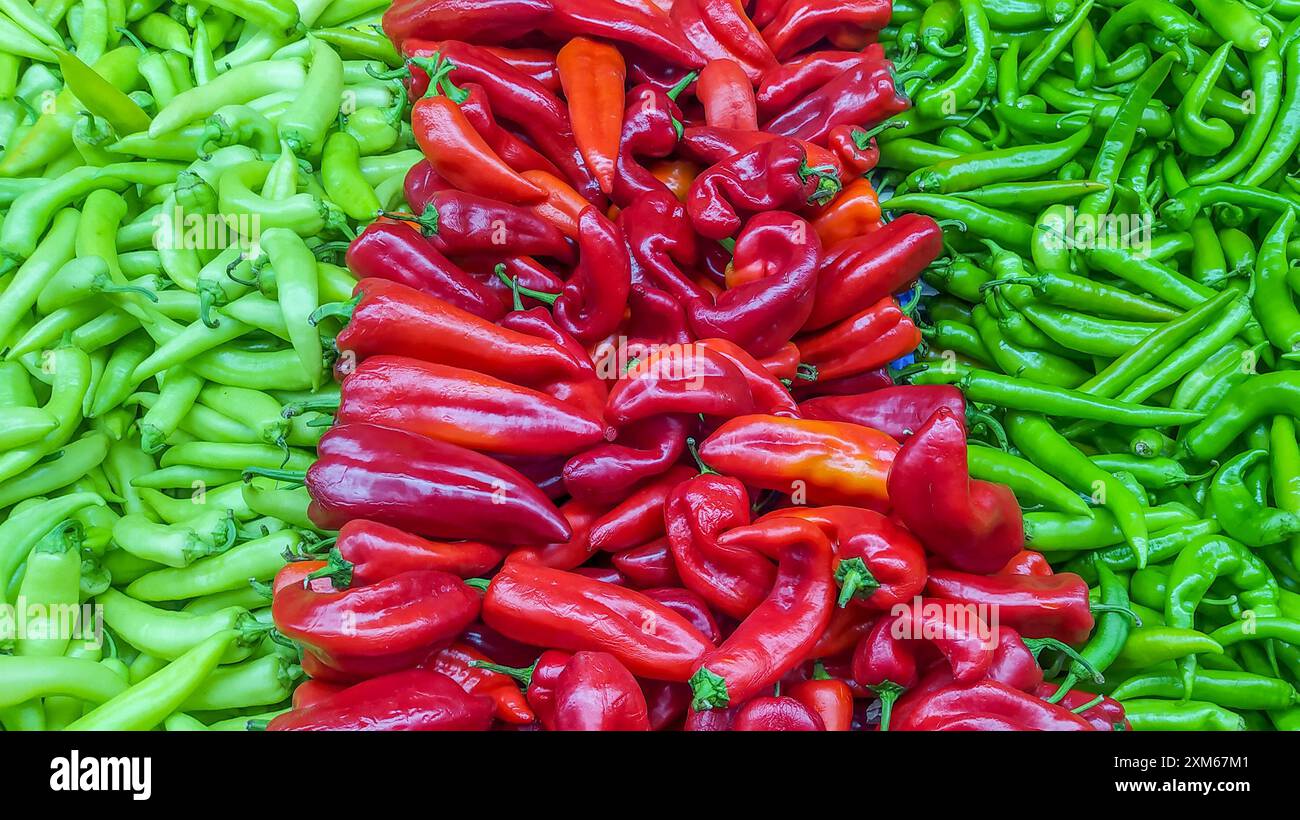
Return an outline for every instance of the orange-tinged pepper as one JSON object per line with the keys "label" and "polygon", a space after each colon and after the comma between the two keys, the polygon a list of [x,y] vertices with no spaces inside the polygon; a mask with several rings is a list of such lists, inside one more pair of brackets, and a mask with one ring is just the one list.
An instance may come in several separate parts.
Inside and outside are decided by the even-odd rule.
{"label": "orange-tinged pepper", "polygon": [[725,59],[713,59],[701,70],[695,89],[696,97],[704,107],[705,123],[711,127],[748,131],[758,131],[758,116],[754,90],[748,77],[736,61]]}
{"label": "orange-tinged pepper", "polygon": [[579,216],[585,208],[590,207],[590,203],[584,198],[564,180],[548,172],[540,170],[523,171],[522,176],[545,193],[545,200],[530,207],[535,214],[569,237],[576,240],[579,234]]}
{"label": "orange-tinged pepper", "polygon": [[568,106],[575,141],[585,162],[605,194],[612,192],[622,129],[625,98],[626,65],[620,52],[613,46],[583,37],[575,37],[560,49],[557,55],[557,68]]}
{"label": "orange-tinged pepper", "polygon": [[653,164],[649,169],[654,176],[666,185],[679,201],[685,202],[690,189],[691,184],[700,171],[700,166],[692,162],[684,160],[665,160]]}
{"label": "orange-tinged pepper", "polygon": [[880,227],[881,211],[877,195],[870,182],[864,178],[859,178],[848,184],[831,204],[813,220],[812,224],[824,247],[830,247],[843,240],[875,231]]}
{"label": "orange-tinged pepper", "polygon": [[800,338],[798,342],[803,362],[816,367],[819,380],[828,380],[873,370],[914,351],[920,343],[922,337],[918,328],[892,297],[887,297],[862,311],[814,335]]}

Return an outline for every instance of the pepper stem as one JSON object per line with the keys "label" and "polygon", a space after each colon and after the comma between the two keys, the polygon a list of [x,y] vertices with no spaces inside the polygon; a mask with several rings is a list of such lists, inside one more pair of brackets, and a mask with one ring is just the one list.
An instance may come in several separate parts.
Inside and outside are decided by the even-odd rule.
{"label": "pepper stem", "polygon": [[385,217],[417,225],[425,236],[430,236],[438,233],[439,221],[439,215],[435,204],[429,203],[420,215],[404,211],[396,211],[380,210],[376,215],[380,217]]}
{"label": "pepper stem", "polygon": [[470,579],[465,579],[464,582],[467,586],[486,592],[490,584],[490,579],[482,578],[474,578]]}
{"label": "pepper stem", "polygon": [[905,691],[904,687],[887,680],[880,684],[870,688],[879,698],[881,706],[880,731],[889,731],[893,705],[901,694]]}
{"label": "pepper stem", "polygon": [[1049,696],[1045,701],[1053,704],[1057,703],[1066,696],[1078,680],[1077,676],[1071,672],[1066,675],[1056,691]]}
{"label": "pepper stem", "polygon": [[852,599],[856,597],[866,600],[881,586],[860,556],[839,561],[834,575],[834,579],[841,589],[836,603],[839,608],[845,608]]}
{"label": "pepper stem", "polygon": [[833,166],[827,165],[810,167],[804,162],[800,167],[798,171],[801,181],[806,182],[813,177],[817,177],[818,181],[814,191],[808,198],[808,204],[822,204],[834,198],[843,187]]}
{"label": "pepper stem", "polygon": [[680,94],[688,87],[698,79],[699,73],[696,71],[692,71],[687,74],[676,84],[665,93],[667,97],[675,102]]}
{"label": "pepper stem", "polygon": [[1142,622],[1138,615],[1131,609],[1127,607],[1117,605],[1099,604],[1095,603],[1090,605],[1090,611],[1095,614],[1098,613],[1111,613],[1120,614],[1131,620],[1134,626],[1141,626]]}
{"label": "pepper stem", "polygon": [[730,703],[726,680],[706,667],[702,667],[690,678],[688,682],[692,690],[692,697],[691,708],[697,712],[718,708],[726,708]]}
{"label": "pepper stem", "polygon": [[800,363],[796,368],[796,377],[803,380],[811,382],[817,381],[819,374],[818,368],[814,365],[809,363]]}
{"label": "pepper stem", "polygon": [[867,150],[871,140],[886,130],[904,127],[905,123],[894,120],[889,120],[869,129],[854,128],[850,133],[854,143],[859,150]]}
{"label": "pepper stem", "polygon": [[329,303],[322,305],[311,314],[308,320],[313,327],[325,318],[336,317],[349,321],[363,294],[358,294],[351,299],[346,301]]}
{"label": "pepper stem", "polygon": [[337,411],[340,405],[340,398],[332,396],[324,396],[287,404],[282,411],[282,417],[288,419],[309,411],[328,412]]}
{"label": "pepper stem", "polygon": [[554,305],[560,294],[553,294],[524,287],[518,284],[517,277],[510,277],[506,272],[506,267],[504,263],[498,263],[494,269],[495,275],[504,283],[510,286],[515,296],[515,310],[522,310],[523,306],[520,295],[539,300],[549,305]]}
{"label": "pepper stem", "polygon": [[990,414],[968,405],[966,412],[967,424],[970,429],[982,428],[988,431],[994,438],[999,448],[1004,452],[1010,452],[1010,446],[1003,425]]}
{"label": "pepper stem", "polygon": [[336,547],[330,549],[327,560],[327,565],[305,576],[305,582],[321,578],[329,578],[335,589],[345,589],[352,585],[354,564],[343,557]]}
{"label": "pepper stem", "polygon": [[1070,710],[1073,714],[1081,714],[1102,703],[1105,697],[1104,695],[1098,694],[1095,698]]}
{"label": "pepper stem", "polygon": [[694,437],[688,437],[686,440],[686,445],[690,453],[698,466],[701,475],[713,474],[716,475],[720,473],[707,465],[702,459],[698,451],[697,443]]}
{"label": "pepper stem", "polygon": [[537,665],[537,661],[526,667],[511,667],[498,664],[489,661],[471,660],[467,664],[474,668],[500,673],[512,677],[524,687],[529,687]]}
{"label": "pepper stem", "polygon": [[255,477],[263,477],[294,484],[301,485],[305,483],[306,471],[297,471],[255,467],[245,469],[242,473],[242,480],[246,483],[250,481]]}
{"label": "pepper stem", "polygon": [[1089,660],[1067,644],[1054,638],[1022,638],[1022,641],[1036,660],[1042,651],[1049,648],[1061,652],[1071,659],[1098,683],[1104,682],[1104,677]]}

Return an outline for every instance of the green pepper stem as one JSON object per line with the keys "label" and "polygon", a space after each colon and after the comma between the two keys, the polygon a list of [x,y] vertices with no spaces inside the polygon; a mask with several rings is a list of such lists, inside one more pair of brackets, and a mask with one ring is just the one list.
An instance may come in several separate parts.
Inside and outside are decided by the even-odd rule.
{"label": "green pepper stem", "polygon": [[352,585],[354,564],[343,557],[336,547],[332,547],[329,552],[326,565],[306,576],[304,580],[309,581],[321,578],[328,578],[335,589],[346,589]]}
{"label": "green pepper stem", "polygon": [[716,475],[720,473],[707,465],[702,459],[698,451],[697,443],[695,437],[688,437],[686,440],[686,445],[689,451],[696,463],[701,475],[711,474]]}
{"label": "green pepper stem", "polygon": [[322,396],[315,398],[287,404],[282,411],[282,417],[288,419],[309,411],[326,412],[336,412],[340,405],[340,397],[334,396]]}
{"label": "green pepper stem", "polygon": [[1138,615],[1129,608],[1123,606],[1093,603],[1089,606],[1092,613],[1111,613],[1120,614],[1131,620],[1134,626],[1141,626],[1142,622]]}
{"label": "green pepper stem", "polygon": [[522,300],[519,298],[520,294],[543,302],[549,305],[554,305],[559,295],[527,288],[518,284],[517,277],[510,277],[506,272],[506,267],[504,263],[498,263],[494,269],[495,275],[504,283],[510,287],[515,294],[516,303],[514,309],[523,310]]}
{"label": "green pepper stem", "polygon": [[692,691],[692,697],[691,708],[698,712],[718,708],[725,708],[730,705],[730,700],[726,680],[706,667],[701,667],[688,681]]}
{"label": "green pepper stem", "polygon": [[881,706],[880,731],[889,731],[893,705],[901,694],[905,691],[904,687],[887,680],[876,686],[869,687],[879,698]]}
{"label": "green pepper stem", "polygon": [[498,664],[489,661],[471,660],[467,664],[474,668],[481,669],[506,675],[513,678],[521,685],[526,688],[531,684],[531,680],[537,665],[536,660],[532,665],[525,667],[511,667]]}
{"label": "green pepper stem", "polygon": [[1049,696],[1045,701],[1053,704],[1057,703],[1067,695],[1079,678],[1072,673],[1068,673],[1063,680],[1056,691]]}
{"label": "green pepper stem", "polygon": [[298,471],[256,467],[246,468],[242,473],[242,478],[245,483],[249,482],[255,477],[263,477],[299,485],[305,484],[306,471]]}
{"label": "green pepper stem", "polygon": [[363,294],[358,294],[348,301],[329,303],[322,305],[311,314],[308,320],[312,326],[317,326],[324,318],[337,317],[349,321]]}
{"label": "green pepper stem", "polygon": [[691,71],[686,75],[676,84],[665,93],[667,97],[675,102],[680,94],[690,85],[698,79],[699,73],[696,71]]}

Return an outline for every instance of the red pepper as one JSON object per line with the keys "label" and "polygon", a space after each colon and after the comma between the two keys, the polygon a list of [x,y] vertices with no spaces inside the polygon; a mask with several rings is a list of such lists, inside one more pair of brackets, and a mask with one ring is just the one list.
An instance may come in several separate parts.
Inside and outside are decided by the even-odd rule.
{"label": "red pepper", "polygon": [[[777,115],[763,126],[765,131],[825,145],[830,130],[841,125],[874,126],[907,109],[911,103],[895,85],[892,66],[888,62],[865,61],[852,67]],[[881,0],[866,0],[873,3]]]}
{"label": "red pepper", "polygon": [[639,161],[644,158],[663,159],[675,151],[681,132],[681,113],[675,98],[695,76],[690,74],[677,85],[665,91],[648,84],[640,84],[629,90],[626,97],[612,199],[620,208],[626,208],[642,196],[654,192],[668,192],[668,187]]}
{"label": "red pepper", "polygon": [[1024,575],[1046,577],[1052,576],[1054,572],[1046,557],[1041,553],[1030,550],[1021,550],[1008,561],[1006,565],[994,574],[1003,575]]}
{"label": "red pepper", "polygon": [[1027,638],[1051,638],[1073,645],[1087,640],[1095,623],[1089,605],[1088,586],[1081,577],[1073,573],[1059,573],[1049,577],[1026,575],[1006,575],[984,576],[950,570],[936,570],[931,572],[927,585],[928,594],[944,599],[993,608],[997,611],[1000,622],[1015,629]]}
{"label": "red pepper", "polygon": [[604,652],[581,651],[574,654],[556,680],[555,697],[554,729],[558,731],[647,731],[651,729],[645,697],[636,679],[614,656]]}
{"label": "red pepper", "polygon": [[616,225],[594,208],[588,207],[579,218],[579,237],[580,258],[564,289],[554,301],[553,311],[558,325],[581,343],[591,344],[602,339],[616,328],[624,316],[630,284],[630,260],[622,235]]}
{"label": "red pepper", "polygon": [[969,685],[954,684],[932,692],[921,692],[901,700],[895,712],[894,729],[902,731],[923,730],[944,724],[955,719],[988,715],[1000,724],[1028,730],[1053,731],[1087,731],[1093,729],[1087,721],[1056,704],[1050,704],[1034,695],[1022,692],[1005,684],[986,679]]}
{"label": "red pepper", "polygon": [[741,72],[743,81],[747,89],[762,76],[763,72],[776,64],[776,59],[754,24],[746,14],[739,0],[673,0],[671,19],[703,56],[712,62],[724,60],[732,63]]}
{"label": "red pepper", "polygon": [[667,18],[661,15],[652,15],[612,0],[552,0],[553,12],[537,27],[550,38],[565,39],[579,35],[613,41],[672,65],[693,68],[701,66],[704,60],[683,34],[675,28]]}
{"label": "red pepper", "polygon": [[720,731],[730,731],[736,715],[740,708],[740,706],[724,709],[712,709],[701,711],[688,709],[684,730],[690,732],[705,731],[709,732]]}
{"label": "red pepper", "polygon": [[590,650],[610,652],[635,675],[661,680],[684,681],[691,675],[703,655],[712,647],[706,637],[677,613],[635,591],[610,584],[593,581],[576,574],[515,562],[508,562],[489,584],[483,603],[483,621],[507,636],[526,643],[575,651]]}
{"label": "red pepper", "polygon": [[847,172],[852,175],[865,175],[879,165],[880,153],[876,139],[871,132],[853,125],[842,124],[833,127],[828,133],[827,146],[840,160]]}
{"label": "red pepper", "polygon": [[738,283],[720,294],[712,304],[699,300],[686,304],[687,314],[694,332],[700,338],[719,337],[731,341],[757,358],[774,353],[789,341],[808,316],[816,286],[820,256],[820,243],[811,227],[805,220],[789,212],[771,211],[752,217],[741,232],[735,246],[733,272]]}
{"label": "red pepper", "polygon": [[750,131],[758,131],[757,110],[753,87],[740,64],[730,58],[714,58],[702,69],[695,89],[696,97],[704,107],[705,124],[712,127]]}
{"label": "red pepper", "polygon": [[535,721],[535,716],[515,681],[507,675],[477,666],[473,663],[490,661],[485,655],[462,643],[456,643],[436,654],[421,667],[446,675],[461,686],[467,693],[485,696],[492,700],[497,718],[508,723],[517,724],[529,724]]}
{"label": "red pepper", "polygon": [[690,186],[701,169],[699,165],[684,159],[668,159],[653,163],[649,168],[652,175],[662,182],[679,201],[684,202],[688,195]]}
{"label": "red pepper", "polygon": [[585,566],[574,569],[573,573],[587,579],[609,585],[624,587],[629,586],[626,579],[617,569],[607,566]]}
{"label": "red pepper", "polygon": [[916,350],[922,339],[919,329],[894,298],[887,297],[835,325],[797,340],[803,362],[817,369],[818,378],[834,379],[875,370]]}
{"label": "red pepper", "polygon": [[715,349],[696,344],[669,346],[655,350],[646,358],[637,361],[611,391],[605,413],[606,420],[617,427],[664,414],[698,414],[727,418],[753,411],[756,403],[744,375],[731,359]]}
{"label": "red pepper", "polygon": [[[448,93],[459,106],[461,112],[487,144],[509,167],[523,175],[528,171],[541,171],[556,174],[560,173],[555,164],[522,139],[498,123],[491,109],[487,95],[482,86],[474,83],[464,84],[462,93],[447,81]],[[408,200],[409,205],[416,207],[415,203]]]}
{"label": "red pepper", "polygon": [[[842,242],[880,229],[881,211],[877,195],[870,181],[865,178],[858,178],[847,184],[839,196],[819,213],[812,223],[824,247],[831,248]],[[843,163],[843,157],[836,157]]]}
{"label": "red pepper", "polygon": [[291,703],[293,711],[301,711],[320,704],[347,687],[342,685],[319,680],[305,680],[294,689]]}
{"label": "red pepper", "polygon": [[740,707],[729,726],[730,731],[825,731],[826,727],[820,715],[810,707],[793,697],[783,696],[772,697],[766,696],[755,698]]}
{"label": "red pepper", "polygon": [[403,430],[482,452],[528,456],[569,455],[606,440],[606,428],[602,422],[582,415],[577,409],[534,389],[518,386],[475,371],[398,356],[371,356],[344,379],[335,417],[335,424],[367,423]]}
{"label": "red pepper", "polygon": [[[459,84],[476,83],[483,87],[494,114],[519,128],[532,144],[559,168],[575,189],[594,204],[603,207],[603,196],[593,174],[586,166],[574,140],[566,106],[551,90],[528,74],[508,63],[487,49],[451,37],[438,42],[412,39],[402,44],[404,53],[412,57],[435,57],[439,55],[455,64],[450,78]],[[414,65],[411,69],[411,97],[422,95],[428,80],[423,71]],[[482,39],[475,33],[473,39]]]}
{"label": "red pepper", "polygon": [[646,699],[650,724],[653,731],[662,731],[681,727],[690,703],[690,689],[686,684],[647,680],[639,681]]}
{"label": "red pepper", "polygon": [[416,213],[422,212],[431,200],[435,191],[453,189],[451,185],[434,171],[428,160],[423,159],[412,165],[404,177],[403,189],[404,199],[409,207]]}
{"label": "red pepper", "polygon": [[450,261],[416,229],[404,222],[382,219],[368,225],[348,247],[346,258],[349,269],[360,279],[375,278],[397,282],[448,302],[456,307],[483,318],[494,320],[506,313],[501,299],[488,287]]}
{"label": "red pepper", "polygon": [[637,357],[656,345],[682,345],[690,343],[695,338],[688,328],[686,315],[681,303],[668,292],[647,284],[633,284],[629,290],[628,309],[630,316],[625,328],[628,351],[637,351]]}
{"label": "red pepper", "polygon": [[713,240],[733,236],[742,224],[741,215],[774,210],[796,208],[808,203],[829,200],[840,190],[840,182],[833,168],[808,166],[806,149],[796,140],[779,138],[764,142],[743,153],[717,163],[704,170],[692,184],[687,203],[688,213],[697,232]]}
{"label": "red pepper", "polygon": [[463,191],[439,190],[431,193],[425,209],[417,216],[389,212],[388,216],[403,219],[419,226],[430,243],[441,252],[450,256],[469,254],[503,254],[552,257],[566,262],[574,258],[574,252],[569,239],[556,227],[529,209]]}
{"label": "red pepper", "polygon": [[639,546],[614,554],[611,558],[611,563],[628,581],[630,585],[644,591],[650,589],[677,586],[681,584],[669,541],[666,537],[662,536]]}
{"label": "red pepper", "polygon": [[466,693],[455,681],[440,673],[423,669],[408,669],[359,683],[310,708],[284,713],[271,720],[267,728],[272,731],[368,730],[373,731],[486,731],[491,724],[494,708],[491,698]]}
{"label": "red pepper", "polygon": [[792,342],[788,342],[774,353],[761,359],[760,363],[767,372],[774,378],[787,382],[792,382],[798,378],[802,378],[800,367],[800,353],[796,344]]}
{"label": "red pepper", "polygon": [[694,695],[692,705],[694,709],[723,708],[746,701],[774,683],[807,657],[828,625],[834,605],[835,589],[832,573],[832,547],[823,532],[813,524],[795,519],[771,519],[757,524],[732,529],[716,539],[719,547],[747,549],[780,556],[777,577],[765,600],[753,610],[718,648],[706,654],[690,681]]}
{"label": "red pepper", "polygon": [[880,430],[898,441],[904,441],[923,425],[940,407],[945,407],[958,416],[965,414],[965,400],[960,390],[949,385],[897,385],[863,394],[819,397],[802,402],[799,406],[800,412],[805,418],[854,423]]}
{"label": "red pepper", "polygon": [[876,303],[881,299],[910,288],[924,270],[942,251],[942,229],[932,218],[922,215],[904,214],[872,233],[847,241],[828,249],[820,267],[817,291],[812,312],[804,326],[804,330],[814,330],[828,326]]}
{"label": "red pepper", "polygon": [[454,575],[436,571],[409,571],[372,584],[339,591],[323,592],[295,585],[280,589],[273,597],[272,614],[278,631],[305,646],[328,665],[347,674],[366,675],[387,674],[413,665],[449,643],[479,614],[479,596]]}
{"label": "red pepper", "polygon": [[810,654],[811,658],[826,659],[844,655],[853,651],[863,636],[870,631],[879,613],[860,607],[849,607],[842,609],[837,607],[833,613],[829,625]]}
{"label": "red pepper", "polygon": [[[684,129],[679,151],[682,155],[704,166],[709,166],[729,159],[735,155],[746,152],[762,144],[783,139],[778,135],[764,131],[693,125]],[[830,169],[838,176],[843,176],[844,169],[839,157],[827,149],[810,142],[800,140],[807,157],[806,164],[813,167]]]}
{"label": "red pepper", "polygon": [[459,639],[496,662],[514,665],[527,665],[536,658],[536,649],[532,647],[505,637],[479,620],[470,625],[462,634]]}
{"label": "red pepper", "polygon": [[[544,200],[544,192],[523,178],[500,157],[467,119],[457,103],[468,97],[468,92],[447,83],[444,77],[451,67],[418,57],[414,62],[426,70],[430,76],[429,92],[414,103],[412,110],[412,128],[418,145],[437,173],[459,189],[516,204],[529,204]],[[445,86],[446,96],[441,93]]]}
{"label": "red pepper", "polygon": [[556,57],[556,64],[567,102],[576,143],[602,190],[607,195],[612,191],[623,118],[624,86],[626,67],[622,56],[615,47],[583,37],[576,37],[561,47]]}
{"label": "red pepper", "polygon": [[495,56],[508,65],[524,73],[553,93],[559,93],[562,87],[557,68],[554,50],[543,48],[518,48],[486,45],[480,47]]}
{"label": "red pepper", "polygon": [[575,497],[612,502],[624,497],[639,483],[668,471],[684,454],[690,421],[688,416],[660,415],[621,428],[615,442],[597,446],[570,459],[564,466],[564,485]]}
{"label": "red pepper", "polygon": [[698,253],[695,234],[684,206],[666,191],[649,191],[620,212],[619,221],[629,248],[633,283],[646,283],[667,292],[683,305],[694,299],[707,299],[707,293],[682,271],[694,268]]}
{"label": "red pepper", "polygon": [[775,66],[763,74],[755,94],[759,115],[766,120],[778,115],[812,92],[840,76],[853,67],[873,61],[870,56],[858,51],[815,51]]}
{"label": "red pepper", "polygon": [[798,52],[816,43],[838,28],[847,25],[870,31],[879,30],[888,24],[892,9],[891,0],[790,0],[786,0],[777,15],[763,27],[762,34],[778,60],[787,60]]}
{"label": "red pepper", "polygon": [[835,395],[851,395],[870,392],[892,386],[894,382],[887,368],[883,368],[837,379],[827,380],[816,380],[814,368],[807,368],[814,379],[796,381],[793,386],[796,398],[801,401],[820,396]]}
{"label": "red pepper", "polygon": [[962,419],[947,408],[940,408],[899,450],[888,479],[888,491],[897,516],[916,535],[929,551],[937,554],[946,564],[960,570],[978,573],[994,573],[1024,547],[1024,537],[1021,510],[1013,493],[1005,486],[971,479],[966,468],[966,437]]}
{"label": "red pepper", "polygon": [[319,458],[306,473],[306,484],[313,500],[308,511],[314,523],[325,529],[337,529],[352,519],[368,519],[434,538],[490,539],[508,543],[546,543],[566,540],[572,534],[569,526],[548,498],[518,472],[485,455],[413,433],[369,424],[348,424],[332,427],[318,443]]}
{"label": "red pepper", "polygon": [[725,339],[717,338],[700,339],[696,344],[718,352],[730,360],[740,371],[744,377],[754,401],[754,405],[759,412],[781,416],[799,417],[798,407],[786,388],[755,358],[739,345]]}
{"label": "red pepper", "polygon": [[713,643],[720,641],[722,636],[718,625],[705,600],[697,594],[679,586],[669,586],[641,590],[643,594],[678,613],[694,626]]}
{"label": "red pepper", "polygon": [[853,656],[852,675],[857,682],[872,689],[881,699],[881,729],[889,730],[893,704],[901,692],[918,684],[918,650],[927,643],[940,651],[947,661],[954,679],[961,683],[971,683],[986,676],[993,659],[993,646],[989,639],[989,627],[976,615],[938,601],[918,599],[904,611],[881,618],[858,644]]}
{"label": "red pepper", "polygon": [[397,0],[383,13],[382,26],[385,34],[400,47],[408,38],[455,39],[471,38],[483,42],[508,42],[529,33],[546,20],[552,12],[552,3],[548,0],[443,0],[432,4],[424,0]]}
{"label": "red pepper", "polygon": [[[1080,712],[1076,713],[1098,731],[1131,731],[1132,727],[1128,721],[1122,703],[1104,695],[1100,702]],[[1092,693],[1079,690],[1070,690],[1058,703],[1061,707],[1073,711],[1096,700],[1097,696]],[[1054,694],[1058,686],[1054,683],[1044,683],[1034,690],[1034,694],[1044,699]]]}
{"label": "red pepper", "polygon": [[352,520],[343,525],[329,553],[328,565],[312,572],[309,578],[328,577],[336,590],[355,585],[366,586],[405,572],[417,570],[435,570],[466,578],[480,575],[497,566],[505,555],[503,548],[473,541],[449,542],[431,542],[385,524],[363,520]]}
{"label": "red pepper", "polygon": [[895,605],[909,601],[924,588],[927,570],[923,549],[912,535],[889,518],[871,510],[844,506],[791,507],[774,511],[760,520],[775,518],[795,518],[805,520],[819,527],[831,540],[835,549],[835,580],[839,587],[838,606],[844,607],[851,603],[877,611],[892,609]]}
{"label": "red pepper", "polygon": [[577,364],[574,372],[568,375],[540,379],[532,385],[552,396],[575,407],[587,416],[596,417],[602,415],[609,391],[597,372],[585,348],[570,334],[559,327],[551,313],[540,307],[525,310],[514,310],[499,321],[500,326],[544,341],[552,345]]}
{"label": "red pepper", "polygon": [[735,418],[720,426],[701,446],[700,455],[711,467],[748,485],[795,495],[795,503],[838,504],[884,509],[888,507],[891,495],[886,489],[886,480],[899,446],[884,433],[857,425],[759,415]]}
{"label": "red pepper", "polygon": [[510,553],[509,561],[520,561],[563,570],[575,569],[587,561],[596,550],[590,544],[589,535],[591,527],[608,509],[606,505],[574,499],[563,505],[560,509],[572,531],[572,535],[565,541],[534,547],[528,546],[519,548]]}
{"label": "red pepper", "polygon": [[476,668],[510,677],[524,687],[526,700],[544,729],[555,730],[555,704],[556,686],[559,678],[573,656],[569,653],[556,650],[546,650],[531,665],[524,667],[510,667],[483,660],[472,661],[471,665]]}
{"label": "red pepper", "polygon": [[[543,292],[557,292],[563,288],[564,281],[547,267],[531,257],[523,256],[499,256],[477,254],[458,256],[457,261],[474,279],[483,284],[496,295],[501,305],[507,310],[514,306],[515,293],[510,282],[517,282],[521,288]],[[521,295],[521,305],[526,301],[537,307],[542,303],[538,300],[533,300]],[[496,273],[499,268],[504,272],[504,279]]]}
{"label": "red pepper", "polygon": [[565,458],[556,456],[532,457],[497,454],[494,457],[503,464],[516,470],[535,485],[552,501],[558,501],[568,495],[563,485],[562,474]]}
{"label": "red pepper", "polygon": [[366,679],[369,675],[345,673],[333,668],[320,659],[309,649],[303,646],[300,664],[305,674],[314,680],[324,682],[341,688],[345,688]]}
{"label": "red pepper", "polygon": [[590,538],[593,549],[606,552],[620,553],[663,535],[665,531],[664,518],[664,507],[667,497],[676,486],[692,477],[696,472],[685,465],[679,465],[635,490],[616,506],[600,517],[591,528]]}
{"label": "red pepper", "polygon": [[852,690],[844,681],[828,677],[822,678],[817,677],[792,685],[787,691],[788,696],[801,703],[810,711],[820,718],[826,731],[851,731],[854,704]]}

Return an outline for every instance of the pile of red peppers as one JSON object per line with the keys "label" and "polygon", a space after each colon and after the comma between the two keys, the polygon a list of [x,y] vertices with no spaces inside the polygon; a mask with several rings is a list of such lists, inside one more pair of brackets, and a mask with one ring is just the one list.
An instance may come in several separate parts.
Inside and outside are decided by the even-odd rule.
{"label": "pile of red peppers", "polygon": [[406,177],[407,211],[383,214],[351,244],[346,262],[360,280],[353,301],[324,311],[345,320],[335,342],[341,392],[333,422],[306,477],[314,525],[336,533],[312,560],[290,563],[276,579],[272,614],[278,631],[299,645],[308,679],[270,729],[847,730],[1123,729],[1119,704],[1078,691],[1049,704],[1041,653],[1068,656],[1093,628],[1087,584],[1024,548],[1020,506],[1008,488],[969,477],[965,401],[956,387],[895,385],[891,375],[921,343],[909,294],[942,247],[941,226],[921,214],[884,221],[867,175],[878,157],[872,129],[909,106],[875,37],[890,18],[890,0],[398,0],[384,16],[384,30],[406,56],[414,135],[426,156]]}

